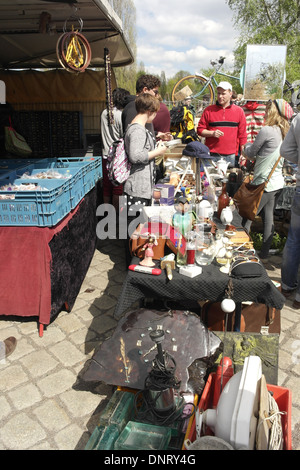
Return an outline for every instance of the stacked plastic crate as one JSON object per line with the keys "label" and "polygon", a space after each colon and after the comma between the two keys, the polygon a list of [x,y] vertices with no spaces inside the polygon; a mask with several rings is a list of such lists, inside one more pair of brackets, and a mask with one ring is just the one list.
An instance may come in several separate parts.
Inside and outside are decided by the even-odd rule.
{"label": "stacked plastic crate", "polygon": [[[0,226],[54,226],[68,214],[96,184],[102,176],[102,162],[101,157],[92,157],[72,158],[66,157],[62,158],[44,159],[38,161],[2,160],[0,167]],[[52,169],[59,173],[61,178],[41,179],[37,175]],[[35,190],[17,190],[16,186],[24,185],[31,184],[35,185]]]}

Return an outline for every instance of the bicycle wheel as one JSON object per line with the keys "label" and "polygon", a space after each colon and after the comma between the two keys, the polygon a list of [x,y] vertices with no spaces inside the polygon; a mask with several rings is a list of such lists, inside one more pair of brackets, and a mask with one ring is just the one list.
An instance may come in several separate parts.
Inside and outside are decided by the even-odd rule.
{"label": "bicycle wheel", "polygon": [[213,103],[215,99],[215,95],[214,90],[211,84],[204,78],[200,76],[194,75],[184,77],[176,83],[173,89],[172,94],[172,101],[174,106],[177,102],[182,100],[179,93],[184,87],[188,86],[192,93],[192,103],[196,111],[196,116],[201,114],[204,108],[209,105]]}

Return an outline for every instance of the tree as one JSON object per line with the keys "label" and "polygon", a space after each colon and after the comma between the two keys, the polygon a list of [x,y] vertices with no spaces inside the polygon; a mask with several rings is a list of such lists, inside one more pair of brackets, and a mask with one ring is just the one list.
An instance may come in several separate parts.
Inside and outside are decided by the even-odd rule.
{"label": "tree", "polygon": [[247,44],[258,44],[287,45],[286,72],[290,82],[300,77],[300,67],[299,63],[300,55],[300,39],[299,35],[300,15],[300,0],[226,0],[229,6],[234,13],[234,22],[240,34],[235,51],[236,66],[241,68],[245,61]]}
{"label": "tree", "polygon": [[130,91],[130,93],[135,94],[136,72],[136,24],[136,9],[133,0],[108,0],[114,10],[122,21],[124,35],[133,54],[134,58],[134,63],[128,66],[120,67],[115,67],[114,71],[118,87],[124,88]]}

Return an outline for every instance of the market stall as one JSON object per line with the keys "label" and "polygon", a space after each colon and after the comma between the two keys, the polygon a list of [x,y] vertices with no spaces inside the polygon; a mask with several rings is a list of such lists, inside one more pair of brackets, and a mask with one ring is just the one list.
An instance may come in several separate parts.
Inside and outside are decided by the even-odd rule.
{"label": "market stall", "polygon": [[[118,389],[101,416],[86,449],[113,450],[147,449],[153,445],[156,450],[184,449],[189,451],[204,448],[215,449],[290,449],[291,403],[289,390],[277,386],[278,346],[280,327],[280,313],[285,301],[278,284],[270,279],[253,246],[251,238],[241,227],[241,218],[228,197],[226,183],[220,173],[221,166],[205,160],[201,163],[200,184],[196,180],[195,173],[200,166],[193,163],[185,151],[186,146],[173,146],[166,159],[167,177],[156,185],[153,192],[153,205],[143,209],[146,222],[132,235],[130,243],[133,255],[114,314],[119,323],[112,337],[102,343],[84,373],[84,381],[98,381],[118,385]],[[269,394],[274,394],[279,406],[278,418],[273,426],[266,428],[264,418],[269,415]],[[261,323],[258,312],[261,306],[273,313]],[[198,348],[204,345],[211,345],[204,351]],[[219,346],[223,352],[216,361]],[[213,370],[213,379],[205,374]],[[204,409],[201,405],[209,395]],[[256,326],[248,320],[255,318]],[[168,241],[161,244],[161,237]],[[197,393],[203,400],[198,401]]]}
{"label": "market stall", "polygon": [[[121,20],[107,2],[84,0],[74,3],[67,1],[43,2],[32,0],[21,2],[14,0],[0,4],[0,79],[1,83],[0,128],[0,228],[2,265],[7,267],[0,276],[1,293],[0,315],[29,316],[37,317],[42,335],[44,325],[48,324],[62,308],[71,309],[87,271],[96,245],[96,210],[101,190],[99,183],[102,177],[101,151],[93,152],[94,143],[99,149],[99,117],[106,104],[107,82],[111,88],[116,85],[114,74],[110,66],[118,67],[132,64],[133,56],[124,36]],[[48,173],[39,180],[37,173]],[[48,175],[55,168],[56,175]]]}
{"label": "market stall", "polygon": [[[51,159],[29,164],[18,168],[12,159],[6,164],[15,166],[15,170],[2,170],[2,178],[0,194],[0,214],[1,224],[0,229],[1,247],[0,254],[3,266],[7,267],[0,277],[0,286],[2,294],[0,302],[0,315],[25,317],[29,316],[38,318],[41,337],[43,333],[43,326],[49,324],[51,319],[63,308],[71,309],[87,271],[96,246],[96,212],[99,195],[98,183],[102,175],[101,159],[94,157],[84,157],[80,159]],[[76,256],[78,252],[82,253],[81,257]],[[24,190],[19,189],[24,186]]]}

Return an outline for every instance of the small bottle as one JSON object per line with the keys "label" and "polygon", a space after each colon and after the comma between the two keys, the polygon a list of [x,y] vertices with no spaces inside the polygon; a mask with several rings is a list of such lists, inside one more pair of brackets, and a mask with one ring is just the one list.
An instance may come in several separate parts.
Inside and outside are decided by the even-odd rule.
{"label": "small bottle", "polygon": [[219,218],[223,209],[229,205],[230,199],[229,201],[229,196],[227,192],[227,179],[223,179],[225,180],[222,180],[222,191],[218,199],[218,210],[217,214]]}
{"label": "small bottle", "polygon": [[182,242],[184,242],[184,240],[181,236],[175,243],[175,247],[177,248],[176,262],[177,266],[186,266],[187,262],[187,256],[186,245]]}
{"label": "small bottle", "polygon": [[196,248],[195,239],[195,235],[192,231],[187,233],[187,243],[186,247],[187,255],[187,262],[186,262],[188,266],[194,266],[195,264],[195,254]]}

